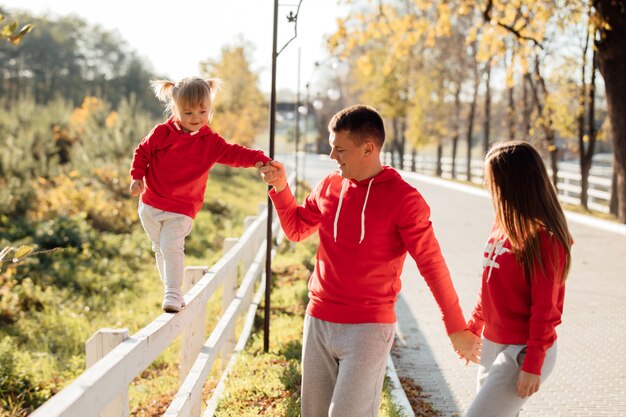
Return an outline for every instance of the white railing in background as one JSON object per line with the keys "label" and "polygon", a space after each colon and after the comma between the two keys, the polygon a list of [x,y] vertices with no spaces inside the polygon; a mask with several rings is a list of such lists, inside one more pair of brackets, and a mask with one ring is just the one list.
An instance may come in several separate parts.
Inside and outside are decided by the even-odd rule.
{"label": "white railing in background", "polygon": [[[588,199],[588,207],[599,212],[609,213],[610,192],[612,183],[612,169],[604,167],[593,167],[589,176]],[[577,164],[567,163],[560,163],[557,175],[557,185],[559,198],[562,202],[574,205],[580,205],[580,175]],[[436,157],[418,155],[415,162],[416,172],[429,175],[436,175],[437,163]],[[473,183],[482,184],[483,178],[482,160],[473,159],[471,173]],[[457,157],[455,170],[457,179],[467,181],[466,168],[466,158]],[[452,179],[452,157],[443,157],[441,162],[442,178]],[[411,153],[404,155],[403,169],[411,172],[412,162]],[[383,158],[384,163],[390,164],[391,158],[389,153],[384,153]]]}
{"label": "white railing in background", "polygon": [[[257,217],[246,218],[244,234],[238,239],[227,238],[224,244],[224,255],[211,267],[189,267],[185,269],[184,286],[186,307],[176,314],[164,313],[129,338],[127,329],[102,329],[86,342],[86,357],[88,369],[65,388],[32,413],[31,417],[125,417],[129,415],[128,385],[149,366],[180,334],[182,338],[180,362],[180,388],[166,412],[166,416],[199,416],[201,411],[202,389],[213,363],[220,353],[224,369],[233,352],[241,350],[251,331],[257,306],[264,292],[265,284],[265,268],[267,211],[263,205]],[[223,288],[222,312],[219,320],[206,341],[205,329],[207,303],[221,284]],[[238,318],[246,312],[245,321],[236,347],[236,326]],[[280,231],[278,221],[273,221],[273,234]],[[238,288],[238,274],[240,266],[243,277]],[[253,302],[254,286],[259,283]],[[212,411],[208,409],[206,415],[212,415]]]}

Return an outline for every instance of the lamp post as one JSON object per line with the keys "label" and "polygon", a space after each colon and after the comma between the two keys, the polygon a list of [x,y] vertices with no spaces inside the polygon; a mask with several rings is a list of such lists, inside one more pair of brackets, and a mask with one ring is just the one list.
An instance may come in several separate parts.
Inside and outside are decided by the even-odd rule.
{"label": "lamp post", "polygon": [[[274,160],[274,152],[276,116],[276,71],[277,57],[288,45],[292,41],[297,37],[297,19],[302,0],[299,1],[295,15],[291,11],[286,19],[291,23],[294,23],[294,36],[277,52],[278,16],[278,0],[274,0],[273,27],[272,65],[271,76],[270,111],[269,136],[269,157]],[[273,242],[272,229],[273,206],[268,194],[267,202],[266,253],[265,271],[266,277],[264,319],[264,352],[269,352],[270,315],[272,278],[271,271],[271,258]]]}
{"label": "lamp post", "polygon": [[295,115],[295,153],[294,157],[295,169],[295,175],[294,194],[297,202],[298,200],[298,153],[299,147],[300,125],[300,78],[301,56],[301,48],[298,48],[297,73],[297,90],[296,94]]}

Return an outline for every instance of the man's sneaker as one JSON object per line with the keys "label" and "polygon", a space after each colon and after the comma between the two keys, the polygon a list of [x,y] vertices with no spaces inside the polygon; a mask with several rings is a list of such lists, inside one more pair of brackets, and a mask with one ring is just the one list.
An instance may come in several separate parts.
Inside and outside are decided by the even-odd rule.
{"label": "man's sneaker", "polygon": [[169,292],[165,294],[162,304],[162,308],[165,312],[172,313],[176,313],[180,311],[185,304],[183,297],[179,294]]}

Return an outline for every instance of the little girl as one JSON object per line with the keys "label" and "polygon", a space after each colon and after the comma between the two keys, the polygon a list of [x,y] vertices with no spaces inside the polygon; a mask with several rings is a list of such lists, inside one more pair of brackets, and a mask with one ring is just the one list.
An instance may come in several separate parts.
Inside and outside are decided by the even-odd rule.
{"label": "little girl", "polygon": [[169,120],[154,127],[135,149],[130,174],[132,178],[130,192],[133,196],[141,194],[138,212],[143,227],[152,242],[152,248],[155,253],[157,267],[165,288],[162,309],[167,312],[178,312],[184,305],[181,289],[184,270],[184,240],[191,230],[193,219],[202,207],[209,170],[216,163],[237,167],[260,167],[270,161],[261,151],[252,150],[236,144],[229,144],[220,136],[212,131],[208,124],[212,114],[213,101],[220,80],[189,77],[175,83],[168,81],[152,81],[151,85],[157,97],[166,104],[166,112],[170,115]]}
{"label": "little girl", "polygon": [[540,155],[528,142],[514,141],[495,144],[485,157],[485,183],[492,197],[495,214],[495,223],[484,251],[482,285],[468,327],[476,334],[484,337],[477,382],[478,393],[464,417],[515,417],[531,395],[538,391],[542,382],[549,376],[554,366],[557,352],[555,327],[561,323],[564,295],[564,283],[569,270],[571,239],[565,217]]}

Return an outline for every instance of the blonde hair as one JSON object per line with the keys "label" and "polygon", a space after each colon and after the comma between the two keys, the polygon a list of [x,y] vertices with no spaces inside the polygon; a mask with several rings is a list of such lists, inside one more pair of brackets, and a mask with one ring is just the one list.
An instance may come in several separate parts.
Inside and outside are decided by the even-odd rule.
{"label": "blonde hair", "polygon": [[[527,279],[532,277],[536,267],[545,272],[546,265],[541,256],[541,249],[539,231],[544,229],[562,246],[566,258],[562,277],[556,277],[563,282],[567,277],[571,261],[571,237],[563,211],[557,198],[556,191],[550,180],[544,164],[539,154],[530,143],[522,141],[509,141],[495,144],[486,155],[484,168],[486,185],[491,192],[498,224],[511,243],[513,253],[521,264]],[[558,263],[556,245],[552,245]]]}
{"label": "blonde hair", "polygon": [[186,77],[175,83],[168,80],[154,80],[150,81],[150,85],[156,96],[159,100],[166,103],[165,113],[169,116],[175,115],[181,107],[198,107],[203,105],[208,101],[209,119],[213,116],[213,101],[216,94],[222,84],[221,80],[214,78],[205,79],[198,77]]}

